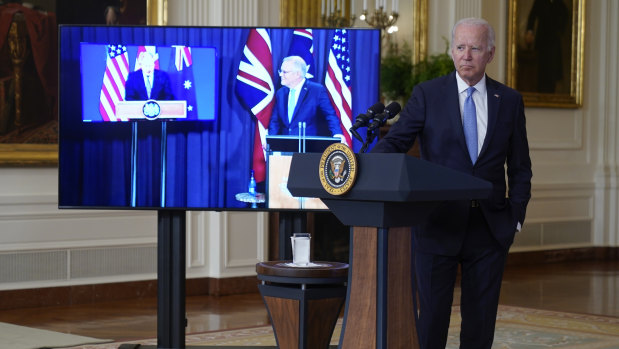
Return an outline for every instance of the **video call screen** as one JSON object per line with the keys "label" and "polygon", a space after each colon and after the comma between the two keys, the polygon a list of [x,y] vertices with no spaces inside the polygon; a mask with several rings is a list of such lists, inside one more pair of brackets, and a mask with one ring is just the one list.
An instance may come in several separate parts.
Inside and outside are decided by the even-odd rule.
{"label": "video call screen", "polygon": [[[338,121],[343,140],[356,152],[363,145],[347,131],[358,116],[379,100],[380,31],[373,29],[354,29],[198,27],[97,26],[60,25],[59,34],[59,208],[231,210],[269,210],[269,178],[285,179],[286,152],[268,152],[269,125],[279,103],[285,103],[276,94],[282,87],[281,65],[286,56],[301,56],[307,65],[306,81],[322,86],[326,100]],[[321,205],[282,196],[286,193],[280,182],[274,188],[278,188],[276,210],[323,209]],[[306,139],[332,137],[329,126],[317,118],[315,132]],[[280,172],[275,176],[269,176],[269,156],[278,161],[270,167]]]}

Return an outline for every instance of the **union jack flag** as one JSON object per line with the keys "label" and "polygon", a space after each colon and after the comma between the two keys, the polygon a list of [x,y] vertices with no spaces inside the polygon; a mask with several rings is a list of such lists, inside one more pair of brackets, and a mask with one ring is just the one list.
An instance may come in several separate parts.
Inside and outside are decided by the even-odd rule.
{"label": "union jack flag", "polygon": [[[115,115],[116,111],[116,104],[120,101],[124,101],[125,91],[125,84],[129,71],[129,67],[128,56],[126,46],[120,45],[107,45],[106,68],[104,73],[100,97],[100,103],[99,110],[104,121],[118,121]],[[127,120],[121,117],[122,122]]]}
{"label": "union jack flag", "polygon": [[315,76],[314,59],[313,52],[314,54],[313,45],[313,36],[312,29],[295,29],[293,33],[293,38],[291,44],[289,48],[288,56],[299,56],[303,58],[307,65],[308,69],[306,76],[307,79],[311,79]]}
{"label": "union jack flag", "polygon": [[266,179],[266,165],[264,148],[266,147],[266,135],[273,107],[275,103],[274,98],[275,90],[273,80],[272,47],[269,34],[266,29],[260,28],[258,29],[251,29],[240,61],[235,89],[240,99],[256,118],[253,159],[253,168],[256,181],[261,182]]}
{"label": "union jack flag", "polygon": [[334,33],[331,46],[328,57],[328,67],[325,79],[325,85],[328,91],[331,102],[340,120],[340,125],[344,136],[349,147],[352,147],[352,141],[351,134],[349,130],[352,125],[352,108],[351,85],[352,85],[347,29],[337,29]]}

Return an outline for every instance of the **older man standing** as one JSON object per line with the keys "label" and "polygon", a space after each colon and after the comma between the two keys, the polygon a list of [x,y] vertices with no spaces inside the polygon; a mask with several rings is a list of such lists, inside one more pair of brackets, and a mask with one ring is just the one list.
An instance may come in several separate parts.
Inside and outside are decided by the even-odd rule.
{"label": "older man standing", "polygon": [[[406,152],[419,136],[421,158],[487,180],[493,184],[493,191],[488,199],[483,200],[443,202],[423,225],[414,228],[414,263],[419,295],[419,318],[417,324],[421,349],[445,348],[455,284],[459,266],[461,271],[461,319],[460,348],[469,349],[491,348],[493,340],[501,282],[508,251],[516,233],[521,229],[530,195],[532,171],[525,125],[523,98],[518,92],[488,77],[485,73],[486,65],[492,61],[495,52],[493,28],[483,19],[468,18],[459,21],[453,26],[451,52],[456,71],[442,77],[420,84],[415,88],[398,121],[374,148],[373,152]],[[506,168],[509,190],[505,180]]]}
{"label": "older man standing", "polygon": [[174,100],[175,98],[172,92],[170,79],[166,72],[160,70],[155,68],[155,63],[158,59],[158,54],[154,51],[154,47],[147,47],[146,51],[141,52],[137,58],[140,68],[139,70],[129,73],[125,87],[125,100],[146,100],[150,99],[159,100]]}
{"label": "older man standing", "polygon": [[[336,115],[324,86],[306,79],[307,66],[303,58],[296,56],[285,57],[279,71],[282,87],[276,92],[276,104],[269,125],[269,135],[299,135],[299,123],[305,124],[304,132],[306,136],[330,136],[343,138],[340,122]],[[319,122],[325,122],[331,134],[319,134],[321,127]]]}

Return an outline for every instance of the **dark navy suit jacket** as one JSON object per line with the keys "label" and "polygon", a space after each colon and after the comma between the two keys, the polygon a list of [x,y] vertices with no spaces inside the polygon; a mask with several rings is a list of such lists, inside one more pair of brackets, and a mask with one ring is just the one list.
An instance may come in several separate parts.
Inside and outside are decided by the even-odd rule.
{"label": "dark navy suit jacket", "polygon": [[[461,118],[455,71],[450,74],[421,84],[415,88],[398,121],[381,141],[373,148],[372,152],[405,152],[410,149],[416,137],[419,137],[421,158],[492,182],[493,189],[489,199],[479,201],[481,209],[491,231],[499,243],[507,249],[513,241],[518,223],[524,223],[526,209],[530,196],[532,171],[525,125],[524,105],[521,95],[514,90],[487,77],[488,123],[486,136],[477,161],[473,165],[468,154]],[[428,252],[446,255],[456,255],[462,244],[471,206],[470,201],[445,201],[439,207],[422,226],[414,228],[416,247]],[[506,169],[508,184],[505,179]]]}
{"label": "dark navy suit jacket", "polygon": [[149,99],[148,97],[145,85],[142,71],[140,70],[129,73],[125,86],[125,100],[146,100],[150,99],[159,100],[173,100],[175,99],[171,89],[171,85],[169,77],[165,72],[158,70],[153,70],[153,85],[151,91],[151,96]]}
{"label": "dark navy suit jacket", "polygon": [[[269,135],[299,135],[299,122],[306,122],[305,134],[308,136],[332,136],[336,134],[342,134],[340,123],[331,104],[326,88],[322,85],[308,80],[306,80],[300,91],[292,118],[291,122],[288,121],[288,100],[289,88],[284,86],[279,89],[276,93],[276,104],[269,123]],[[332,134],[319,134],[321,127],[320,123],[325,123]]]}

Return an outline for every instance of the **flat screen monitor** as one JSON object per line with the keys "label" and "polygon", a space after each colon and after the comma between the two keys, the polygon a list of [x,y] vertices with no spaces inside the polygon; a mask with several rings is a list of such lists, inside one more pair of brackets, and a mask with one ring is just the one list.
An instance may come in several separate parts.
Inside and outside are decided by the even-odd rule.
{"label": "flat screen monitor", "polygon": [[[209,27],[97,26],[60,25],[59,33],[59,208],[115,209],[258,210],[269,210],[267,136],[279,140],[297,136],[292,130],[288,135],[269,126],[276,117],[291,125],[295,124],[295,114],[284,115],[288,90],[298,88],[298,104],[307,99],[315,106],[298,108],[304,112],[317,110],[305,130],[307,139],[316,138],[317,149],[307,147],[306,152],[323,148],[322,139],[331,142],[338,131],[355,152],[362,146],[348,131],[357,114],[363,113],[379,99],[380,31],[373,29],[353,29]],[[282,83],[289,73],[282,62],[292,56],[302,58],[306,72],[304,83],[292,87]],[[298,205],[284,206],[277,210],[300,209]]]}

